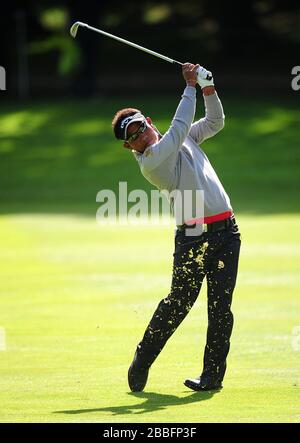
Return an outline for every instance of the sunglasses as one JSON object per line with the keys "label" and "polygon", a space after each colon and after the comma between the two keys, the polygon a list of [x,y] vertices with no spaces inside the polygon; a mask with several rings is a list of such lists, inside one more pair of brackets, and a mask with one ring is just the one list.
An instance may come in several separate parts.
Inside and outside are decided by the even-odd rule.
{"label": "sunglasses", "polygon": [[130,136],[129,135],[128,139],[125,141],[129,143],[136,141],[139,136],[142,133],[146,130],[147,126],[147,125],[146,121],[143,121],[137,131],[135,132]]}

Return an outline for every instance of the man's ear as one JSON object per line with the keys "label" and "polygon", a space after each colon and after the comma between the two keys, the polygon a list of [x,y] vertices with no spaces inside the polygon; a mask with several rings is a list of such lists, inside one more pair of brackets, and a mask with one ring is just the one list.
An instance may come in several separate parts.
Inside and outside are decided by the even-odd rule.
{"label": "man's ear", "polygon": [[151,117],[146,117],[146,121],[151,125],[152,124],[152,120]]}
{"label": "man's ear", "polygon": [[129,143],[125,141],[123,145],[124,148],[128,149],[132,149],[132,148],[129,144]]}

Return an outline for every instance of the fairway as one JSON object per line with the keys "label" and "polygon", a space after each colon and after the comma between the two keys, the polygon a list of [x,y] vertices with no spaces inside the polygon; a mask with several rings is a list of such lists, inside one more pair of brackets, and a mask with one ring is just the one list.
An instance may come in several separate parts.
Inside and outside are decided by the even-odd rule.
{"label": "fairway", "polygon": [[202,288],[200,296],[189,315],[170,340],[150,371],[149,381],[144,392],[131,394],[127,384],[127,371],[135,348],[158,302],[167,295],[170,286],[173,233],[172,226],[154,227],[99,226],[93,217],[42,215],[9,215],[0,218],[1,266],[1,325],[6,334],[6,350],[0,351],[0,386],[1,422],[300,422],[300,359],[299,242],[299,216],[238,216],[243,241],[238,282],[233,304],[235,322],[224,387],[221,392],[193,393],[183,385],[184,378],[200,374],[206,326],[206,287]]}

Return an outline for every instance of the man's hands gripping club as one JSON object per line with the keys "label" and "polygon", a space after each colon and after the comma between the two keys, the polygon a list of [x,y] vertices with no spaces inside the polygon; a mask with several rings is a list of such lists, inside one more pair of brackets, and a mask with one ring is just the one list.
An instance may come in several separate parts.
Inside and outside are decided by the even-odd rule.
{"label": "man's hands gripping club", "polygon": [[186,63],[182,65],[182,73],[187,85],[195,87],[198,82],[205,95],[208,93],[210,94],[215,92],[214,87],[214,81],[211,75],[211,79],[212,80],[206,80],[207,75],[212,73],[211,72],[202,67],[198,64],[195,65],[190,63]]}

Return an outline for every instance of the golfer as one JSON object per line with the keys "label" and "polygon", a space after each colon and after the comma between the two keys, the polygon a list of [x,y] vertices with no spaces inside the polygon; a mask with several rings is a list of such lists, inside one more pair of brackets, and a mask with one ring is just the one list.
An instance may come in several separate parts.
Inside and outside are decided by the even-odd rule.
{"label": "golfer", "polygon": [[[160,302],[137,348],[128,373],[129,388],[133,391],[142,391],[146,385],[150,368],[170,337],[186,316],[197,299],[204,277],[207,277],[208,299],[208,324],[202,371],[198,377],[185,379],[184,385],[195,391],[221,389],[226,367],[226,359],[229,351],[233,322],[233,315],[231,309],[232,297],[237,275],[240,246],[240,236],[229,198],[206,155],[199,145],[219,132],[224,126],[224,117],[222,105],[215,89],[213,80],[203,80],[198,78],[196,70],[204,68],[186,62],[181,69],[186,86],[168,131],[162,136],[154,125],[150,117],[145,117],[140,110],[133,108],[123,109],[117,112],[112,122],[115,137],[124,141],[124,146],[132,151],[145,178],[161,190],[167,190],[170,194],[175,190],[184,194],[184,190],[202,191],[203,218],[193,211],[194,216],[189,219],[183,214],[182,223],[177,221],[171,290],[167,297]],[[193,123],[195,112],[197,83],[200,85],[205,103],[205,117]],[[174,199],[170,199],[170,203],[174,210]]]}

